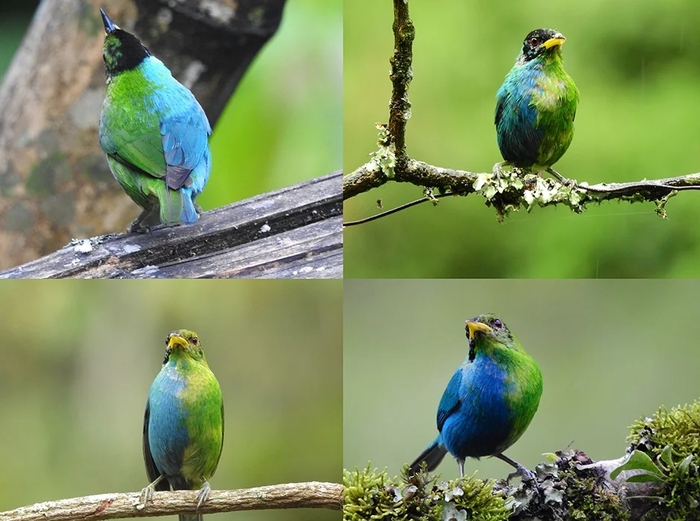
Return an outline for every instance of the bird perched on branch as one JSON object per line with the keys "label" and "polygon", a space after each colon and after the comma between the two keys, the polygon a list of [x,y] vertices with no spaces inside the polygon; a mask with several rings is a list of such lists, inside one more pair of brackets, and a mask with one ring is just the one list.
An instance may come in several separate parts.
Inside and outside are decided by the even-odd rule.
{"label": "bird perched on branch", "polygon": [[519,474],[524,480],[534,480],[534,473],[502,453],[520,438],[530,423],[538,407],[542,391],[542,377],[537,363],[525,351],[503,322],[495,314],[484,314],[466,321],[466,330],[469,341],[469,351],[467,357],[451,378],[438,406],[437,417],[438,436],[433,442],[410,466],[410,473],[415,475],[425,461],[428,471],[435,470],[448,451],[458,462],[460,477],[464,477],[464,465],[466,457],[477,458],[485,456],[494,456],[512,465],[517,471],[508,477]]}
{"label": "bird perched on branch", "polygon": [[[224,431],[223,401],[219,383],[209,368],[196,333],[188,330],[180,330],[170,333],[166,339],[166,351],[163,366],[151,385],[145,412],[143,432],[143,453],[148,476],[152,482],[143,490],[141,504],[145,505],[155,490],[197,490],[197,508],[206,501],[211,489],[207,480],[213,475],[218,464],[222,448]],[[179,515],[180,521],[201,521],[203,517],[199,514]]]}
{"label": "bird perched on branch", "polygon": [[100,120],[99,137],[101,147],[106,154],[110,169],[122,188],[143,210],[130,226],[128,232],[148,232],[148,224],[160,222],[167,225],[196,223],[200,210],[195,203],[195,198],[204,189],[210,173],[211,159],[208,141],[211,128],[204,111],[190,91],[176,80],[166,66],[149,52],[135,36],[119,28],[101,8],[106,36],[103,51],[104,64],[107,76],[107,89]]}
{"label": "bird perched on branch", "polygon": [[573,80],[564,70],[562,59],[562,46],[566,39],[561,33],[551,29],[538,29],[526,35],[521,53],[497,93],[497,104],[495,114],[495,122],[499,149],[505,162],[496,165],[495,170],[500,170],[503,164],[534,170],[546,170],[561,180],[561,176],[551,168],[566,152],[573,138],[575,116],[580,94]]}

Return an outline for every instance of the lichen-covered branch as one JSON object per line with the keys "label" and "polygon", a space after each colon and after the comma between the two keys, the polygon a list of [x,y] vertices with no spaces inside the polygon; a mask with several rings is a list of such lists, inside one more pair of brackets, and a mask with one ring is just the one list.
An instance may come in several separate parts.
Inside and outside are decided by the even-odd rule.
{"label": "lichen-covered branch", "polygon": [[588,204],[613,200],[633,202],[653,202],[657,207],[657,213],[665,218],[665,203],[680,190],[700,190],[700,173],[663,179],[621,183],[602,183],[591,185],[585,182],[562,183],[554,179],[545,179],[534,173],[512,170],[500,175],[447,169],[409,158],[405,141],[406,125],[411,113],[411,106],[408,97],[408,88],[412,78],[412,48],[415,32],[408,10],[409,0],[394,0],[394,14],[393,29],[395,41],[391,62],[392,93],[389,108],[389,125],[379,124],[378,149],[371,154],[371,160],[343,178],[343,199],[345,200],[379,187],[391,181],[413,184],[421,188],[434,189],[442,193],[463,196],[474,194],[484,197],[488,206],[493,206],[500,220],[511,211],[526,208],[565,205],[577,213],[583,212]]}
{"label": "lichen-covered branch", "polygon": [[408,96],[408,91],[412,76],[412,45],[415,34],[414,27],[409,15],[408,0],[394,0],[394,17],[393,30],[395,43],[394,52],[390,60],[392,66],[390,76],[392,84],[392,94],[390,103],[389,134],[393,143],[398,164],[402,164],[407,158],[405,147],[405,128],[410,115],[411,106]]}
{"label": "lichen-covered branch", "polygon": [[[140,493],[118,493],[97,495],[45,502],[0,513],[0,521],[84,521],[138,517],[152,517],[184,513],[194,513],[197,502],[196,491],[171,491],[166,492],[155,492],[151,501],[144,507],[140,503]],[[259,510],[301,508],[315,508],[341,510],[343,485],[334,483],[318,482],[306,482],[275,485],[236,490],[218,491],[213,490],[208,499],[196,512],[205,514],[246,510]]]}
{"label": "lichen-covered branch", "polygon": [[537,519],[544,521],[571,519],[610,521],[683,520],[697,519],[700,502],[700,401],[668,411],[662,407],[651,418],[643,418],[632,424],[627,453],[617,460],[593,462],[584,452],[576,450],[558,451],[546,462],[536,466],[537,484],[510,485],[504,481],[480,480],[472,476],[447,482],[438,480],[438,476],[422,472],[409,477],[407,465],[400,477],[392,478],[384,471],[371,470],[370,466],[363,470],[345,471],[345,486],[343,506],[344,521],[363,521],[367,519],[432,519],[490,521]]}
{"label": "lichen-covered branch", "polygon": [[[621,183],[602,183],[590,185],[584,182],[563,183],[554,179],[542,177],[536,174],[508,170],[498,175],[491,173],[477,173],[438,167],[409,158],[403,168],[394,167],[393,180],[433,189],[439,192],[462,196],[477,194],[484,198],[488,206],[493,206],[500,220],[512,211],[524,208],[529,211],[536,206],[543,207],[561,205],[567,206],[577,213],[582,213],[588,204],[613,200],[633,202],[653,202],[659,215],[665,218],[665,203],[680,190],[700,190],[700,173],[663,179]],[[382,185],[389,180],[377,162],[374,160],[344,178],[343,197],[348,198]]]}

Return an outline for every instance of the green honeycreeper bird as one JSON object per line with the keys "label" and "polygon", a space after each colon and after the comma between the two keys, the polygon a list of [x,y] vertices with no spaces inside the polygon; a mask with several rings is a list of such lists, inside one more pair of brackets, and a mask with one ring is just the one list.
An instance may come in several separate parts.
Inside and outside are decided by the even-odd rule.
{"label": "green honeycreeper bird", "polygon": [[211,156],[208,143],[211,127],[203,110],[191,92],[174,78],[166,66],[149,52],[135,36],[119,28],[101,8],[101,13],[106,34],[103,51],[104,64],[107,76],[107,88],[99,125],[99,140],[112,173],[122,188],[143,210],[130,226],[128,232],[148,232],[148,224],[160,222],[166,225],[181,223],[192,224],[198,220],[200,210],[195,203],[195,198],[205,187],[211,170]]}
{"label": "green honeycreeper bird", "polygon": [[468,356],[453,375],[442,396],[437,410],[437,426],[439,434],[434,441],[410,466],[410,473],[414,475],[425,461],[428,471],[434,470],[448,452],[454,456],[458,464],[460,477],[464,477],[464,464],[467,457],[479,459],[484,456],[495,456],[516,468],[516,472],[508,476],[519,475],[525,480],[535,480],[535,474],[502,453],[520,438],[530,423],[538,407],[543,385],[541,373],[535,360],[525,352],[522,346],[501,320],[495,314],[484,314],[466,321],[466,330],[469,341]]}
{"label": "green honeycreeper bird", "polygon": [[[208,366],[197,334],[185,329],[171,332],[166,339],[166,351],[162,369],[151,384],[145,412],[143,432],[143,454],[148,477],[152,482],[142,492],[141,504],[145,504],[152,496],[154,490],[197,490],[197,508],[206,501],[211,489],[207,480],[213,475],[218,464],[222,449],[224,432],[224,415],[222,395],[218,381]],[[179,515],[180,521],[201,521],[202,515]]]}
{"label": "green honeycreeper bird", "polygon": [[546,170],[561,180],[561,176],[551,168],[566,152],[573,138],[575,117],[579,98],[579,92],[573,80],[564,70],[562,59],[562,46],[566,39],[561,33],[551,29],[538,29],[526,35],[521,53],[497,93],[497,104],[495,114],[498,146],[505,162],[497,164],[495,169],[499,169],[504,164],[510,164],[518,168],[525,168],[537,171]]}

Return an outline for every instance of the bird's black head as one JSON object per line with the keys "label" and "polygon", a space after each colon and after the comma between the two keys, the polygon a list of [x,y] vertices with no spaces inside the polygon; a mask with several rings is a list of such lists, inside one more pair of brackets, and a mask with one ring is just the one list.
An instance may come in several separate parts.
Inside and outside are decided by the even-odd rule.
{"label": "bird's black head", "polygon": [[564,35],[553,29],[538,29],[529,33],[526,37],[523,43],[522,55],[525,61],[529,61],[540,56],[550,53],[560,52],[561,48],[566,39]]}
{"label": "bird's black head", "polygon": [[121,72],[133,69],[143,62],[144,59],[150,55],[148,49],[133,35],[123,30],[113,23],[104,10],[100,9],[106,34],[103,50],[103,58],[108,78]]}

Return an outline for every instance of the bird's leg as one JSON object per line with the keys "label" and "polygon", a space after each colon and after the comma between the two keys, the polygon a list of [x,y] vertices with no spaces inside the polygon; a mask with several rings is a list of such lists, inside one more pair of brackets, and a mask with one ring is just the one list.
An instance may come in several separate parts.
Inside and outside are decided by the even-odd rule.
{"label": "bird's leg", "polygon": [[463,478],[464,478],[464,468],[465,460],[463,459],[457,459],[460,475],[460,479]]}
{"label": "bird's leg", "polygon": [[551,167],[547,167],[546,172],[547,172],[558,180],[561,184],[565,185],[576,186],[576,185],[575,181],[569,179],[564,177],[556,171]]}
{"label": "bird's leg", "polygon": [[162,474],[146,487],[142,489],[141,493],[139,497],[139,504],[137,508],[143,509],[147,502],[151,500],[156,487],[163,478],[164,480],[164,475]]}
{"label": "bird's leg", "polygon": [[516,476],[520,476],[523,481],[531,481],[536,484],[537,482],[535,473],[534,473],[519,463],[511,459],[504,454],[502,453],[494,455],[498,458],[507,463],[516,469],[516,471],[509,474],[506,481],[509,482],[511,478]]}
{"label": "bird's leg", "polygon": [[204,479],[204,483],[197,493],[196,498],[198,498],[197,509],[204,503],[205,503],[209,496],[211,491],[210,485],[206,479]]}
{"label": "bird's leg", "polygon": [[127,233],[147,233],[150,231],[148,226],[141,225],[142,223],[151,213],[153,209],[149,208],[150,209],[144,209],[139,215],[130,225],[127,230]]}
{"label": "bird's leg", "polygon": [[508,165],[510,164],[506,161],[495,163],[492,169],[492,173],[497,177],[503,177],[503,167]]}

